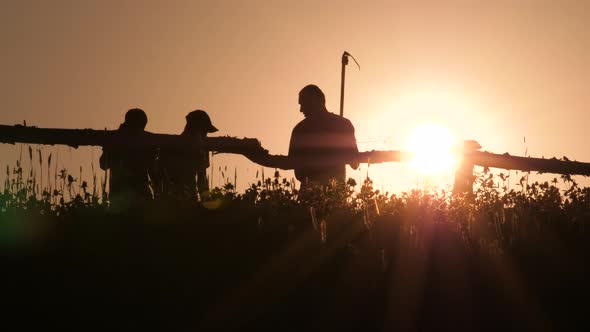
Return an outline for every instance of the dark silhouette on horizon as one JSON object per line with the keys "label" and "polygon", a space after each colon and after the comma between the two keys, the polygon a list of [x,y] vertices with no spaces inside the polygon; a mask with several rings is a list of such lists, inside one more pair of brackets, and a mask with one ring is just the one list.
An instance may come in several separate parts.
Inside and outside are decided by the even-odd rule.
{"label": "dark silhouette on horizon", "polygon": [[[178,146],[177,148],[171,149],[161,149],[158,160],[157,198],[169,198],[175,200],[179,200],[196,202],[197,192],[201,198],[209,190],[209,186],[206,171],[210,164],[209,157],[209,151],[203,148],[196,151],[192,148],[188,148],[185,146]],[[210,118],[206,112],[202,110],[196,110],[189,113],[186,117],[186,124],[184,129],[180,136],[184,139],[202,143],[209,133],[213,133],[219,131],[216,127],[212,125]]]}
{"label": "dark silhouette on horizon", "polygon": [[[324,158],[349,153],[358,153],[354,127],[348,119],[339,116],[328,111],[325,105],[325,96],[321,89],[315,85],[308,85],[299,92],[300,111],[306,117],[296,125],[292,132],[289,149],[289,157],[300,158]],[[307,183],[326,185],[333,179],[344,182],[346,178],[345,164],[328,164],[316,167],[295,168],[295,177],[301,182],[303,188]],[[358,163],[349,165],[354,169],[358,169]]]}
{"label": "dark silhouette on horizon", "polygon": [[[111,202],[117,204],[127,204],[153,198],[150,188],[149,179],[150,174],[153,170],[156,153],[155,149],[137,148],[130,148],[122,145],[103,146],[103,153],[100,158],[100,167],[104,170],[110,169],[110,186],[109,193]],[[135,108],[129,110],[125,115],[125,121],[119,126],[118,131],[126,137],[130,138],[144,134],[146,125],[148,121],[146,113],[142,109]]]}

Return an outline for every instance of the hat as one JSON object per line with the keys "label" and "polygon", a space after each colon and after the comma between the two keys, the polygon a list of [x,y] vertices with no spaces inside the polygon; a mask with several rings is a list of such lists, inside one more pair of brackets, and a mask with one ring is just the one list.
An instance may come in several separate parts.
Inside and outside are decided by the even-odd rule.
{"label": "hat", "polygon": [[186,118],[187,122],[205,129],[209,133],[217,132],[219,130],[212,125],[210,118],[206,112],[202,110],[196,110],[187,114]]}

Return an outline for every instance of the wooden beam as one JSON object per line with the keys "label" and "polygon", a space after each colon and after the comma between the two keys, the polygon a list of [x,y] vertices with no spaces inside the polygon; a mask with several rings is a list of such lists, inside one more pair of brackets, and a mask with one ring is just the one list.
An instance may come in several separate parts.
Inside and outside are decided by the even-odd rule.
{"label": "wooden beam", "polygon": [[[20,143],[55,145],[66,145],[74,147],[85,146],[125,146],[138,149],[149,148],[181,149],[185,151],[190,148],[198,151],[204,148],[219,153],[231,153],[244,155],[253,162],[267,167],[285,169],[292,169],[302,167],[317,167],[331,164],[370,163],[397,162],[409,160],[407,154],[401,151],[370,151],[309,159],[293,158],[282,155],[271,155],[261,144],[257,139],[250,138],[222,137],[209,137],[203,142],[178,135],[162,134],[146,132],[136,135],[129,135],[116,130],[70,129],[63,129],[28,127],[19,125],[13,126],[0,125],[0,143],[7,143],[11,144]],[[471,164],[485,167],[537,172],[590,176],[590,163],[562,160],[554,158],[548,159],[512,156],[508,154],[496,154],[488,152],[475,151],[477,147],[473,148],[474,141],[466,141],[466,145],[473,147],[464,152],[464,158],[469,161],[466,165]]]}
{"label": "wooden beam", "polygon": [[505,169],[510,170],[531,171],[535,171],[543,173],[551,173],[590,176],[590,163],[565,160],[560,160],[556,158],[549,159],[512,156],[508,154],[495,154],[490,152],[474,151],[465,155],[465,157],[472,161],[476,165],[484,167]]}

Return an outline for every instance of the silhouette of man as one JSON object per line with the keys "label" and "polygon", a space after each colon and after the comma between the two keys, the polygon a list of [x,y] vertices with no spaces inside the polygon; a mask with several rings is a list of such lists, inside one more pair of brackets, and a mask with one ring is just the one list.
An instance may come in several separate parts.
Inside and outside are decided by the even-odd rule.
{"label": "silhouette of man", "polygon": [[[160,167],[161,187],[162,195],[178,199],[193,201],[197,200],[197,191],[202,197],[205,192],[210,191],[206,174],[206,170],[209,166],[209,151],[204,148],[197,150],[180,147],[177,149],[171,150],[171,149],[160,151],[159,163]],[[202,110],[196,110],[186,115],[186,124],[181,136],[185,139],[195,142],[203,143],[208,133],[213,133],[219,130],[212,125],[210,118],[206,112]]]}
{"label": "silhouette of man", "polygon": [[[133,148],[123,145],[119,146],[108,146],[103,147],[103,153],[100,158],[100,167],[104,170],[110,169],[110,195],[111,203],[120,204],[128,204],[142,200],[152,198],[149,183],[149,174],[155,162],[155,150],[142,147]],[[131,139],[135,136],[142,135],[148,120],[144,110],[137,109],[130,109],[125,115],[125,120],[119,127],[118,132],[122,134],[124,138]]]}
{"label": "silhouette of man", "polygon": [[[292,131],[289,150],[289,157],[303,158],[310,160],[318,159],[327,160],[332,156],[358,152],[353,125],[349,120],[332,113],[326,109],[324,93],[315,85],[308,85],[301,90],[299,96],[300,112],[304,113],[305,119],[298,123]],[[332,179],[343,182],[345,181],[345,164],[328,162],[322,165],[295,168],[295,177],[305,186],[307,182],[325,185]],[[350,164],[353,169],[358,168],[358,163]]]}

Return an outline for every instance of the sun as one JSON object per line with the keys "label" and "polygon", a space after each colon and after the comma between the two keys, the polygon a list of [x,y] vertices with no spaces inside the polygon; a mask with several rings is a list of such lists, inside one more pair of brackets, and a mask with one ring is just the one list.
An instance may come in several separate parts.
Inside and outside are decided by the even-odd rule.
{"label": "sun", "polygon": [[457,155],[455,151],[456,139],[452,133],[445,127],[435,124],[425,124],[414,128],[409,135],[405,144],[405,148],[410,157],[408,164],[422,174],[427,175],[434,175],[448,172],[454,169],[457,159]]}

